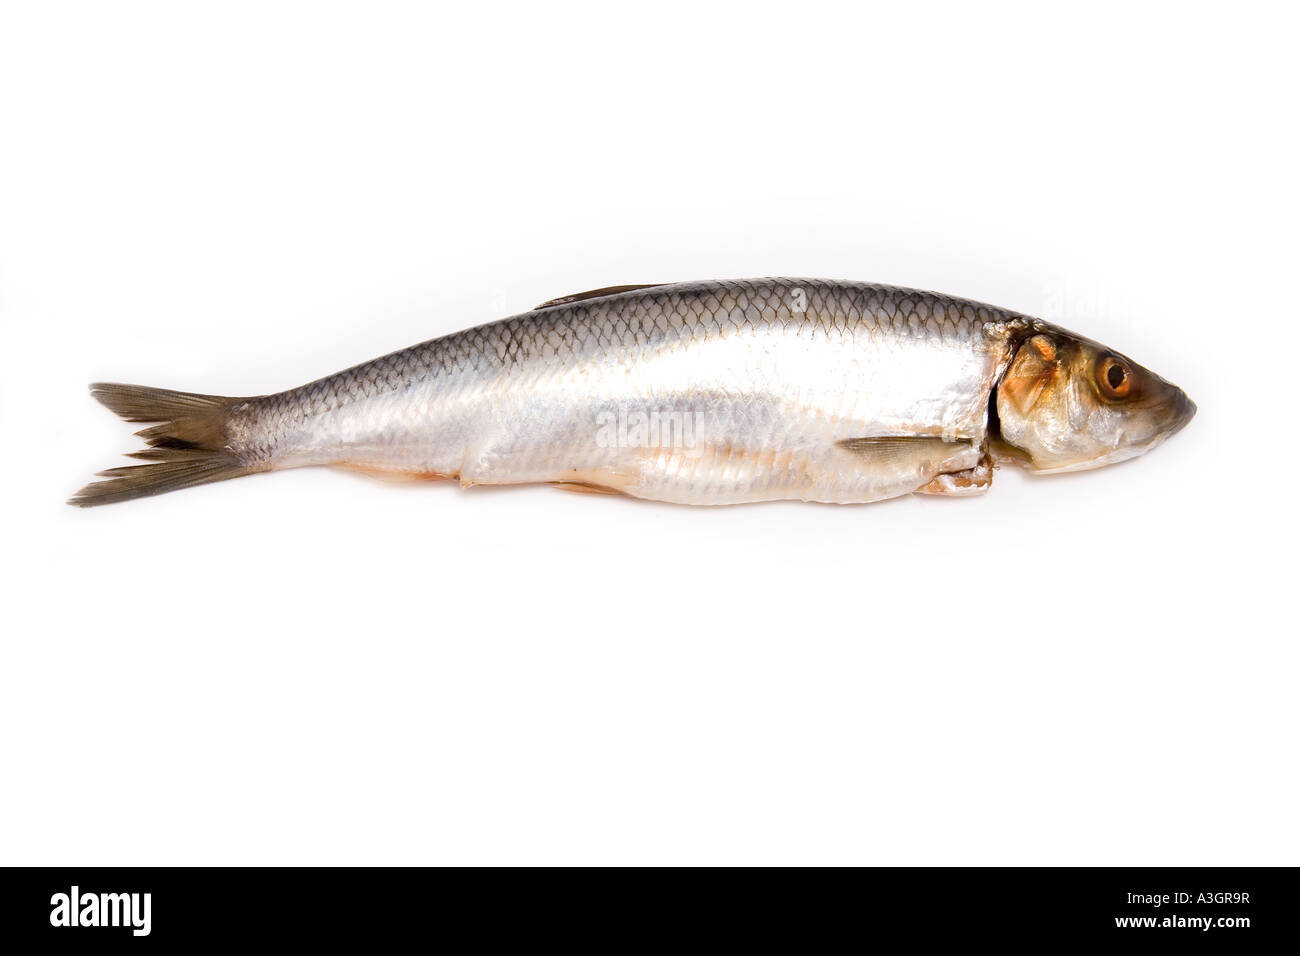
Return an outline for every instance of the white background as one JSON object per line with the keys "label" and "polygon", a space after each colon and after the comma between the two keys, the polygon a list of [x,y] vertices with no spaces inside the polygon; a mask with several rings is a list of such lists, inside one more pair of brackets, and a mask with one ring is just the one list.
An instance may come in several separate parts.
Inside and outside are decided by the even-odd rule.
{"label": "white background", "polygon": [[[907,4],[259,4],[5,4],[0,22],[0,419],[4,443],[0,707],[0,862],[34,864],[369,863],[804,863],[1295,864],[1300,849],[1294,548],[1296,183],[1294,27],[1262,7]],[[1045,316],[1114,346],[1184,387],[1201,407],[1196,421],[1152,456],[1103,471],[1051,478],[1001,470],[986,497],[845,507],[786,504],[700,510],[526,489],[393,486],[323,469],[286,472],[90,511],[62,501],[138,441],[85,393],[88,381],[114,380],[233,395],[279,390],[439,334],[524,310],[545,298],[609,284],[785,274],[867,279],[935,289]]]}

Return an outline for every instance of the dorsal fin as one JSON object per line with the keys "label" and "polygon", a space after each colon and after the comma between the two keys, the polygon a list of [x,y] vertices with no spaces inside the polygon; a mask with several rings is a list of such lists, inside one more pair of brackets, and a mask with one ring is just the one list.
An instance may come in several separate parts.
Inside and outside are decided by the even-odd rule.
{"label": "dorsal fin", "polygon": [[657,283],[655,284],[636,284],[612,286],[551,299],[535,307],[534,311],[550,308],[621,293],[644,289],[653,288],[668,283]]}

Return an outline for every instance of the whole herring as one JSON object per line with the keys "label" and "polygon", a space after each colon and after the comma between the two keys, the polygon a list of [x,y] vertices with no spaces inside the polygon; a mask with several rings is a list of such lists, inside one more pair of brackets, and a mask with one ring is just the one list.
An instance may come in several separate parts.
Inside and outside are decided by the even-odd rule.
{"label": "whole herring", "polygon": [[131,456],[149,464],[109,469],[69,501],[80,506],[108,504],[260,472],[314,465],[343,466],[391,476],[459,480],[462,485],[535,483],[684,504],[714,505],[784,499],[840,503],[869,502],[912,493],[966,495],[988,489],[995,464],[1008,460],[1040,473],[1092,468],[1142,455],[1185,426],[1197,409],[1180,389],[1113,350],[1037,319],[946,295],[865,283],[794,278],[615,287],[556,299],[515,317],[432,340],[287,391],[256,397],[222,397],[119,384],[92,384],[92,395],[127,421],[155,423],[138,433],[150,447]]}

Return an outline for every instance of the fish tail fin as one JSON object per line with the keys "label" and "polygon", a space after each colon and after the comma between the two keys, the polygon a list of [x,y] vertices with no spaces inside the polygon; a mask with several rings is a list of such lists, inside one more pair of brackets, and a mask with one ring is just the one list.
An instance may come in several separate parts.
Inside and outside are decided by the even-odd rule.
{"label": "fish tail fin", "polygon": [[111,504],[237,477],[262,469],[246,466],[230,448],[226,427],[233,407],[247,399],[180,392],[150,387],[96,382],[89,387],[93,397],[128,422],[157,423],[136,433],[151,447],[129,455],[151,464],[111,468],[97,474],[108,480],[91,483],[76,493],[67,503],[82,507]]}

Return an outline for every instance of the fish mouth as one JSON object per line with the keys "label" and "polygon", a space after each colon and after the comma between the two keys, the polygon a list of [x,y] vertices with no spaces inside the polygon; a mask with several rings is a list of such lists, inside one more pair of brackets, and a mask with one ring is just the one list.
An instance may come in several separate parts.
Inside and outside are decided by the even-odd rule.
{"label": "fish mouth", "polygon": [[[1197,414],[1197,405],[1180,389],[1174,386],[1170,386],[1172,393],[1167,397],[1161,410],[1161,422],[1154,434],[1146,441],[1134,446],[1127,454],[1116,454],[1108,457],[1111,463],[1143,455],[1160,445],[1183,429]],[[1116,451],[1122,452],[1123,448]]]}
{"label": "fish mouth", "polygon": [[1165,437],[1170,437],[1184,428],[1195,416],[1198,410],[1197,405],[1182,391],[1178,390],[1176,400],[1173,405],[1174,409],[1172,419],[1165,432]]}

